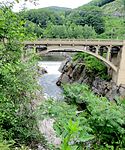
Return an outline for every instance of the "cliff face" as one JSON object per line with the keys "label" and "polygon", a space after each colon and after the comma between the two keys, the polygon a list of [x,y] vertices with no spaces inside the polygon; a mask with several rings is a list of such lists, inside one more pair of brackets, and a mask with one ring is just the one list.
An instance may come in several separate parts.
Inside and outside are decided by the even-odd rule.
{"label": "cliff face", "polygon": [[104,80],[100,78],[95,74],[93,72],[89,72],[86,68],[84,64],[79,62],[74,62],[71,60],[68,59],[60,66],[59,71],[62,73],[57,82],[58,87],[59,86],[63,83],[72,83],[76,82],[81,84],[85,84],[89,85],[93,92],[98,95],[100,96],[104,96],[108,98],[110,100],[116,100],[117,98],[118,97],[125,98],[125,86],[122,85],[117,87],[115,83],[111,81],[109,82]]}

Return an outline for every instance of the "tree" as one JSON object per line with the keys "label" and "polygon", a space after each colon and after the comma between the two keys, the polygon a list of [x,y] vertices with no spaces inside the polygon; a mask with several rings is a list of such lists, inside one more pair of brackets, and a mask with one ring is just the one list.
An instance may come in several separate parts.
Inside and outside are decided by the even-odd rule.
{"label": "tree", "polygon": [[85,25],[83,28],[83,37],[86,39],[93,38],[91,39],[96,38],[97,35],[95,31],[91,26]]}
{"label": "tree", "polygon": [[105,30],[104,21],[102,16],[102,12],[101,9],[95,6],[86,6],[82,8],[80,8],[69,15],[69,21],[70,19],[72,23],[73,22],[78,25],[82,25],[83,26],[87,24],[88,25],[94,27],[94,28],[96,32],[96,33],[100,34],[104,32]]}
{"label": "tree", "polygon": [[28,11],[20,12],[20,15],[23,15],[25,19],[26,19],[32,22],[37,24],[38,25],[43,28],[47,27],[48,23],[51,22],[55,25],[61,25],[63,24],[63,20],[62,17],[53,11],[52,11],[48,9],[42,8],[40,9],[36,9],[38,10],[33,9]]}

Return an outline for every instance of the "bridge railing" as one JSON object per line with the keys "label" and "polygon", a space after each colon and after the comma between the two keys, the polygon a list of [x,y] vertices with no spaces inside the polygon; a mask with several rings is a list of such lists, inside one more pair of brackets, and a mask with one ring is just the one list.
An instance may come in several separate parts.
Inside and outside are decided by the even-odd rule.
{"label": "bridge railing", "polygon": [[46,38],[48,39],[41,39],[34,41],[25,41],[24,44],[27,45],[31,45],[29,44],[33,45],[37,45],[52,44],[50,45],[58,44],[63,45],[67,44],[65,45],[72,44],[76,45],[78,44],[83,45],[81,44],[89,45],[93,44],[91,45],[117,45],[121,46],[124,45],[124,41],[120,40],[104,39],[52,39]]}
{"label": "bridge railing", "polygon": [[67,39],[53,38],[45,38],[41,39],[38,39],[38,41],[97,41],[95,42],[101,41],[106,42],[104,41],[113,42],[123,42],[123,40],[113,39],[68,39],[67,37]]}

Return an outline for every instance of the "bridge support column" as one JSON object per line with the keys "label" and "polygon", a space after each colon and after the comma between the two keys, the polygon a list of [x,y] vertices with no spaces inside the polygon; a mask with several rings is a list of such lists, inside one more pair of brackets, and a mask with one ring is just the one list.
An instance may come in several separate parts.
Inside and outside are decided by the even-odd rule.
{"label": "bridge support column", "polygon": [[111,46],[107,47],[108,49],[106,56],[106,60],[110,61],[108,60],[110,60],[111,50]]}
{"label": "bridge support column", "polygon": [[116,80],[117,78],[116,83],[117,85],[124,84],[125,86],[125,41],[123,41],[123,46],[121,52],[121,56],[119,66],[118,65],[117,77]]}
{"label": "bridge support column", "polygon": [[95,54],[96,53],[97,56],[99,53],[99,46],[95,46],[96,50]]}

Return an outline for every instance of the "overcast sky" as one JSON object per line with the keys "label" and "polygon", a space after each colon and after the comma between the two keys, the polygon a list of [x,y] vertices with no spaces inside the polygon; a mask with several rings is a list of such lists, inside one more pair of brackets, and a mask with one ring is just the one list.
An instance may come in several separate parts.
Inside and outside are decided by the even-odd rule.
{"label": "overcast sky", "polygon": [[[37,0],[36,3],[37,3],[36,7],[33,3],[31,4],[30,2],[26,2],[25,6],[29,9],[39,8],[51,6],[58,6],[62,7],[75,8],[82,5],[87,3],[91,1],[92,0]],[[24,0],[19,0],[22,1],[18,4],[15,4],[14,9],[14,11],[18,11],[24,6],[23,3],[24,5]],[[4,0],[5,1],[3,2],[7,1],[11,2],[14,0]],[[0,1],[0,2],[3,1],[3,0],[1,0]]]}

